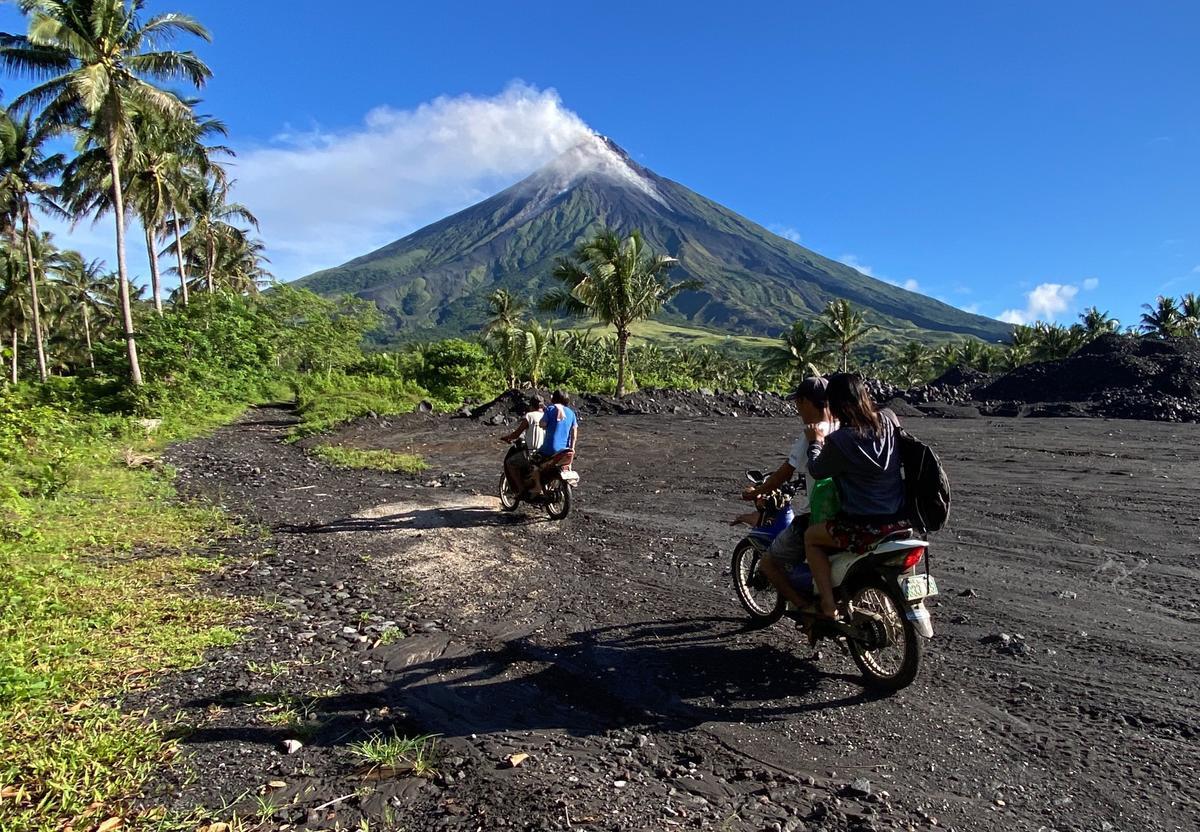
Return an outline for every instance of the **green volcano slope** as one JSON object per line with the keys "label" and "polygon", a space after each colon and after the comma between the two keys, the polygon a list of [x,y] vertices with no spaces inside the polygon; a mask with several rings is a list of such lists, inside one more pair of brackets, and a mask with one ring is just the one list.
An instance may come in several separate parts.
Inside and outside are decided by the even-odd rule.
{"label": "green volcano slope", "polygon": [[885,327],[891,336],[919,337],[924,332],[975,336],[991,342],[1005,339],[1012,327],[870,277],[783,238],[720,205],[637,164],[611,141],[597,136],[587,140],[523,180],[492,197],[350,262],[303,278],[297,284],[326,295],[347,292],[378,303],[395,335],[405,337],[426,331],[461,332],[478,326],[486,317],[486,295],[500,287],[533,299],[549,287],[553,262],[602,227],[641,231],[657,250],[680,258],[672,277],[702,280],[704,289],[679,296],[662,317],[671,323],[744,334],[775,335],[797,319],[815,316],[831,299],[842,297],[867,310],[868,319]]}

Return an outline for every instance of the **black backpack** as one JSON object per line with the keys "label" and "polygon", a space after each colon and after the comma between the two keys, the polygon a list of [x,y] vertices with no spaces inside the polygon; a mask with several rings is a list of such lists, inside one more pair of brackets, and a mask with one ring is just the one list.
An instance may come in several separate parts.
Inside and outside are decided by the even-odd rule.
{"label": "black backpack", "polygon": [[949,480],[938,457],[932,449],[902,428],[897,426],[896,435],[905,485],[906,505],[911,522],[923,533],[941,530],[947,522],[951,501]]}

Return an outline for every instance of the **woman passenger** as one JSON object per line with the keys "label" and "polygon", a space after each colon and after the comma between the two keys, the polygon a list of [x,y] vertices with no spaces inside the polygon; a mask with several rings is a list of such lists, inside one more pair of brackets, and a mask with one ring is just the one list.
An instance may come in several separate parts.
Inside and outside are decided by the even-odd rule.
{"label": "woman passenger", "polygon": [[829,408],[841,426],[825,437],[819,427],[808,429],[808,472],[816,479],[833,477],[839,493],[841,509],[836,518],[825,523],[810,525],[805,534],[805,553],[820,597],[821,615],[831,618],[837,617],[829,556],[840,551],[849,550],[861,553],[883,537],[910,526],[905,510],[905,497],[896,432],[899,422],[892,410],[877,411],[861,376],[844,373],[832,376],[828,388]]}

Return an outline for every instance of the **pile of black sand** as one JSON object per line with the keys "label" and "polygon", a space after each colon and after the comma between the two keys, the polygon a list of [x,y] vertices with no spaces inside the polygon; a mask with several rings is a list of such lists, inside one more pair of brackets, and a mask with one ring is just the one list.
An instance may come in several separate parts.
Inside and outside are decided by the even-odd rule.
{"label": "pile of black sand", "polygon": [[[641,415],[666,414],[690,417],[732,416],[749,416],[766,417],[795,415],[794,406],[775,393],[699,390],[680,390],[645,388],[620,398],[583,392],[573,397],[572,406],[582,415]],[[525,412],[531,391],[509,390],[489,402],[460,410],[458,415],[498,425],[509,422]],[[549,401],[548,394],[542,393],[545,400]]]}
{"label": "pile of black sand", "polygon": [[1107,334],[1065,359],[1022,366],[973,391],[978,401],[1026,403],[1075,403],[1079,410],[1099,416],[1167,421],[1200,421],[1200,339],[1190,337],[1158,339]]}
{"label": "pile of black sand", "polygon": [[[989,374],[957,366],[931,382],[905,391],[888,382],[872,379],[866,382],[875,402],[891,407],[901,418],[924,416],[962,419],[982,416],[1008,416],[1107,417],[1179,422],[1200,422],[1200,339],[1192,337],[1159,339],[1107,334],[1063,360],[1029,364],[1003,374]],[[573,403],[579,413],[589,415],[667,414],[690,417],[739,416],[795,416],[794,406],[776,394],[744,391],[676,390],[647,388],[620,398],[587,393],[576,396]],[[510,390],[492,401],[464,409],[459,414],[494,424],[509,423],[526,411],[529,391]],[[549,392],[539,391],[548,400]]]}
{"label": "pile of black sand", "polygon": [[932,403],[967,406],[978,401],[977,391],[994,381],[998,376],[963,367],[953,367],[929,383],[914,388],[904,393],[904,398],[915,404]]}

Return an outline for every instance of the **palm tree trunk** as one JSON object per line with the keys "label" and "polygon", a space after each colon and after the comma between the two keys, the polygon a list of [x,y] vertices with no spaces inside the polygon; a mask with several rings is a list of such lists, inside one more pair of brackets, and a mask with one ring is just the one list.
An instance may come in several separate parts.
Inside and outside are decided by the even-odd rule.
{"label": "palm tree trunk", "polygon": [[81,304],[81,310],[83,319],[86,348],[90,368],[95,369],[92,342],[90,334],[90,323],[89,316],[86,304]]}
{"label": "palm tree trunk", "polygon": [[110,131],[108,153],[112,175],[117,254],[119,296],[121,307],[123,326],[131,375],[131,381],[134,386],[141,386],[143,382],[134,331],[126,259],[123,198],[118,157],[119,148],[115,129]]}
{"label": "palm tree trunk", "polygon": [[843,361],[843,365],[842,372],[848,372],[848,367],[849,343],[843,343],[842,348]]}
{"label": "palm tree trunk", "polygon": [[216,254],[215,247],[215,243],[210,237],[207,242],[207,251],[206,274],[205,276],[207,293],[211,295],[215,292],[214,272],[215,270],[215,258]]}
{"label": "palm tree trunk", "polygon": [[144,221],[144,231],[146,239],[147,250],[151,275],[153,300],[156,312],[159,316],[163,316],[163,309],[161,295],[160,275],[154,241],[153,223]]}
{"label": "palm tree trunk", "polygon": [[28,208],[25,209],[23,219],[23,233],[31,295],[32,317],[37,355],[37,363],[40,380],[44,383],[48,378],[47,367],[40,316],[40,305],[38,293],[35,264],[30,236]]}
{"label": "palm tree trunk", "polygon": [[14,386],[18,383],[18,328],[14,325],[11,330],[12,340],[11,373],[11,381]]}
{"label": "palm tree trunk", "polygon": [[178,271],[180,277],[182,302],[185,307],[189,304],[189,295],[188,280],[181,238],[181,229],[177,210],[173,210],[172,214],[175,239],[175,245]]}
{"label": "palm tree trunk", "polygon": [[625,396],[626,369],[627,357],[627,346],[630,335],[628,329],[622,327],[618,329],[617,337],[618,345],[618,375],[616,393],[617,398]]}

